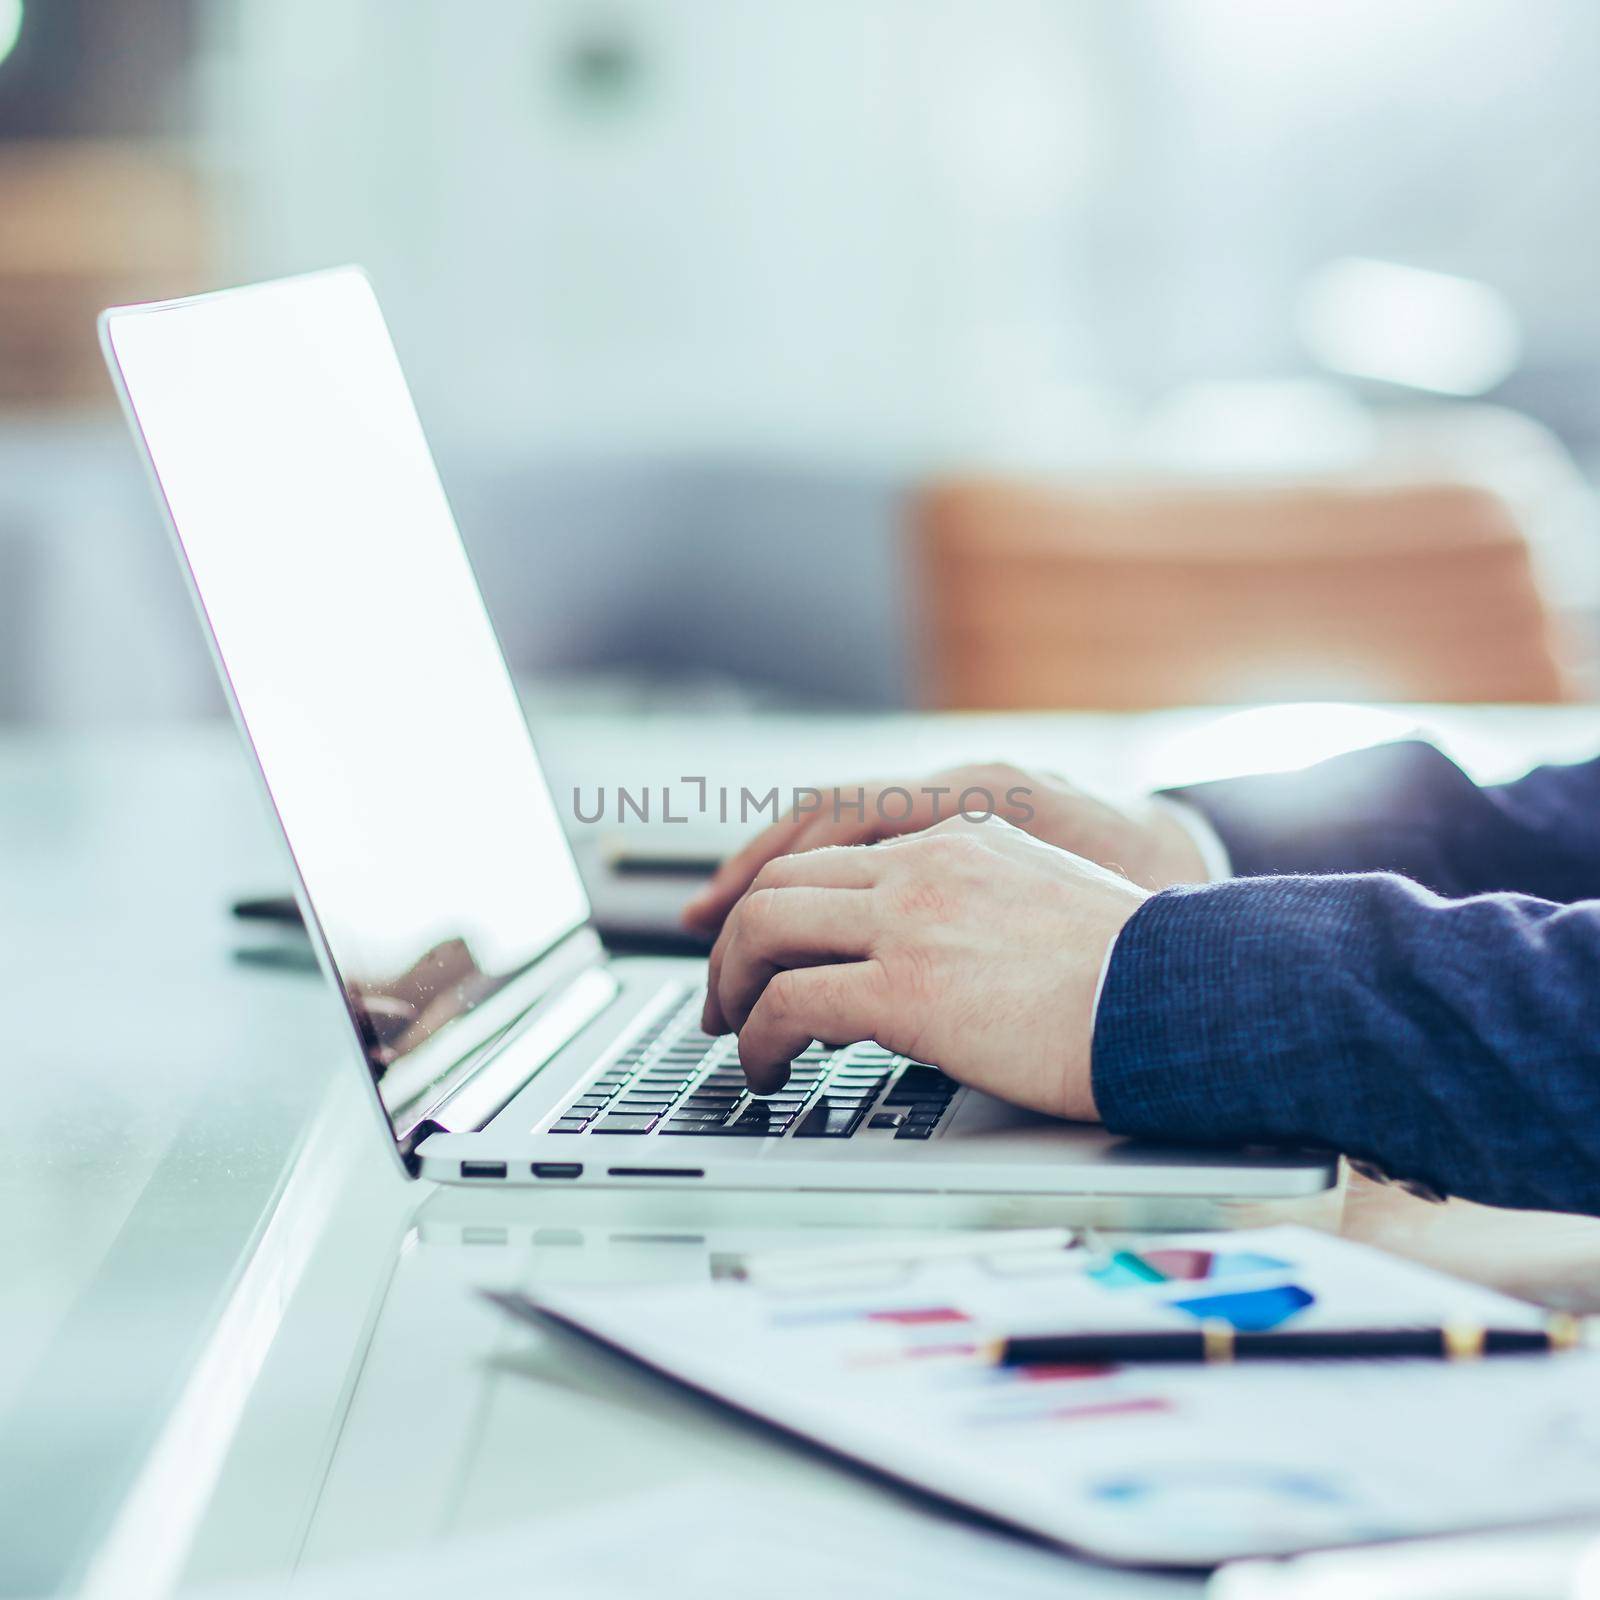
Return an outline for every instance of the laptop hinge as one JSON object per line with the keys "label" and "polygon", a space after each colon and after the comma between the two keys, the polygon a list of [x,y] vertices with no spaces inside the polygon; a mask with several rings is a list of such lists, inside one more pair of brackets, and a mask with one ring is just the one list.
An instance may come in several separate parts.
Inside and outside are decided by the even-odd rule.
{"label": "laptop hinge", "polygon": [[620,984],[608,967],[598,966],[583,971],[561,991],[542,1000],[460,1087],[434,1109],[428,1120],[443,1131],[460,1132],[480,1130],[583,1028],[595,1019],[619,994]]}
{"label": "laptop hinge", "polygon": [[[432,1072],[418,1058],[433,1046],[446,1047],[448,1037],[426,1043],[403,1059],[414,1069],[421,1068],[423,1087],[406,1102],[388,1108],[402,1156],[406,1156],[431,1131],[467,1131],[466,1112],[500,1096],[498,1104],[483,1114],[480,1125],[506,1103],[574,1033],[590,1019],[589,1006],[598,1011],[617,990],[594,930],[583,926],[557,945],[515,983],[466,1020],[481,1028],[477,1043]],[[468,1094],[486,1076],[486,1086],[473,1097]],[[521,1041],[534,1033],[534,1045],[524,1050]],[[456,1107],[446,1120],[446,1106]]]}

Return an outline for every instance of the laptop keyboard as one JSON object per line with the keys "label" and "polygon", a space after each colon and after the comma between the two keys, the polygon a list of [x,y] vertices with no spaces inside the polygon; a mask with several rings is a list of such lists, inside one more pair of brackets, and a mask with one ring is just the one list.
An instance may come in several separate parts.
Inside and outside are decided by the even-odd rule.
{"label": "laptop keyboard", "polygon": [[850,1138],[866,1128],[902,1140],[927,1140],[935,1134],[959,1086],[936,1067],[908,1060],[871,1043],[835,1048],[813,1043],[794,1060],[786,1087],[766,1097],[749,1093],[733,1037],[712,1038],[697,1027],[704,995],[696,995],[649,1026],[623,1053],[580,1089],[545,1130],[556,1135],[611,1136]]}

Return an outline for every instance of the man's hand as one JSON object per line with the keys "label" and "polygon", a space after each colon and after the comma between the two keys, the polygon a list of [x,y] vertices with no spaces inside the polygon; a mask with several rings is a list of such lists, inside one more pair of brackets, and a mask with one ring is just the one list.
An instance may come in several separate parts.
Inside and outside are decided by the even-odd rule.
{"label": "man's hand", "polygon": [[1114,804],[1049,774],[1031,773],[1000,762],[950,769],[927,778],[895,784],[874,783],[821,791],[818,808],[777,822],[728,860],[682,913],[688,925],[712,934],[767,863],[787,855],[844,845],[857,845],[924,831],[957,813],[965,795],[969,811],[987,810],[1040,840],[1115,870],[1133,882],[1153,891],[1176,883],[1204,881],[1208,872],[1194,839],[1169,808],[1150,798]]}
{"label": "man's hand", "polygon": [[712,953],[704,1026],[708,1032],[738,1031],[740,1058],[753,1089],[769,1093],[787,1081],[789,1062],[815,1039],[834,1045],[870,1039],[914,1059],[935,1062],[955,1078],[1022,1105],[1067,1118],[1094,1119],[1090,1060],[1095,992],[1108,949],[1148,892],[1126,879],[997,821],[956,820],[873,847],[829,847],[777,858],[758,870],[753,886],[728,916]]}

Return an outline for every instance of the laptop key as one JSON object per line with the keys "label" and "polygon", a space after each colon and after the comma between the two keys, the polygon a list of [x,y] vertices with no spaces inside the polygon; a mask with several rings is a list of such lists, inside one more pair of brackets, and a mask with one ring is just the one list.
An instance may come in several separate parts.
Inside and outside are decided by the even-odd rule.
{"label": "laptop key", "polygon": [[894,1129],[902,1125],[902,1114],[895,1112],[880,1112],[873,1115],[867,1126],[872,1129]]}
{"label": "laptop key", "polygon": [[562,1119],[553,1123],[548,1131],[552,1133],[565,1134],[573,1134],[582,1133],[588,1125],[587,1121],[576,1119]]}
{"label": "laptop key", "polygon": [[749,1126],[782,1130],[790,1124],[796,1114],[791,1110],[774,1110],[757,1103],[746,1107],[735,1120],[736,1126]]}
{"label": "laptop key", "polygon": [[795,1127],[792,1137],[797,1139],[818,1137],[833,1138],[847,1137],[854,1133],[863,1119],[864,1106],[832,1107],[826,1101],[818,1103]]}
{"label": "laptop key", "polygon": [[930,1123],[908,1123],[900,1128],[895,1134],[895,1139],[913,1139],[924,1140],[930,1138],[935,1130],[935,1125]]}
{"label": "laptop key", "polygon": [[591,1131],[595,1134],[644,1134],[649,1132],[658,1119],[660,1113],[644,1114],[633,1114],[618,1112],[611,1112],[600,1118],[593,1126]]}

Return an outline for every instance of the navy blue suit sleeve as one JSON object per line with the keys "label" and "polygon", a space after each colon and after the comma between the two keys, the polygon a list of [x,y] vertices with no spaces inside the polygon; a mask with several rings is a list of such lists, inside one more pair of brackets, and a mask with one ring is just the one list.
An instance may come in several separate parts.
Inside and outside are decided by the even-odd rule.
{"label": "navy blue suit sleeve", "polygon": [[1093,1091],[1106,1126],[1124,1133],[1219,1142],[1264,1141],[1328,1147],[1372,1160],[1392,1174],[1490,1203],[1600,1212],[1600,900],[1566,905],[1520,895],[1490,894],[1450,902],[1399,876],[1250,878],[1159,893],[1142,906],[1119,935],[1102,992],[1093,1042]]}
{"label": "navy blue suit sleeve", "polygon": [[1406,741],[1356,752],[1296,773],[1245,778],[1169,791],[1197,807],[1216,828],[1238,876],[1386,871],[1401,874],[1445,895],[1463,896],[1505,889],[1557,901],[1600,899],[1600,759],[1579,765],[1541,767],[1514,783],[1480,788],[1431,744]]}

